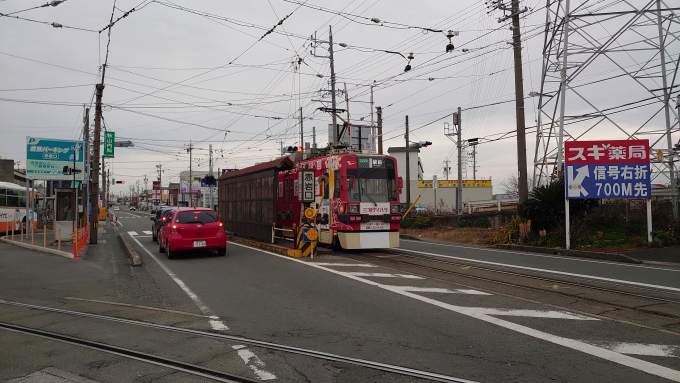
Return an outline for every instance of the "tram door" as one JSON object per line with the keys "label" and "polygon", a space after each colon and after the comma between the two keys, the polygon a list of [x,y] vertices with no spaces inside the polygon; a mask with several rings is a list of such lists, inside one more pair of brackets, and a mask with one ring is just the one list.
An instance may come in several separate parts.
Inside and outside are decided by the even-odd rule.
{"label": "tram door", "polygon": [[333,233],[330,227],[331,201],[329,190],[330,187],[328,174],[325,172],[322,176],[318,177],[318,181],[320,193],[319,204],[317,218],[317,228],[319,232],[319,241],[323,243],[332,244],[333,242]]}

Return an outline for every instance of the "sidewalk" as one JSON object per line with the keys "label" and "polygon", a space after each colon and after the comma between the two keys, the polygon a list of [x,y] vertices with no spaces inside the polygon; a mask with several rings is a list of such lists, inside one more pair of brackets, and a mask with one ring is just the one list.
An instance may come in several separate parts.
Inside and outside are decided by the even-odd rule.
{"label": "sidewalk", "polygon": [[[29,233],[26,239],[26,232],[22,235],[16,232],[13,237],[10,234],[2,238],[4,242],[12,244],[12,237],[17,246],[26,245],[31,245],[24,247],[37,251],[44,251],[52,254],[65,256],[70,255],[69,258],[73,258],[73,248],[74,244],[70,241],[54,241],[54,234],[52,230],[46,229],[46,236],[44,236],[45,230],[41,229],[36,229],[33,233]],[[112,222],[102,222],[99,227],[98,234],[98,243],[107,243],[105,236],[109,233],[114,233]],[[79,257],[84,257],[89,250],[89,246],[81,252]]]}
{"label": "sidewalk", "polygon": [[642,260],[645,263],[654,262],[675,263],[680,267],[680,246],[669,246],[671,247],[657,248],[647,248],[624,253],[636,259]]}

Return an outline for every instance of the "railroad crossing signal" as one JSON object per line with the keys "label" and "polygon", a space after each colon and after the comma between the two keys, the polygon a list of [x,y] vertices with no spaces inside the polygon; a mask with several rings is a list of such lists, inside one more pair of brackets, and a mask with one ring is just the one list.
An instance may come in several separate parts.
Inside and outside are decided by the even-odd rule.
{"label": "railroad crossing signal", "polygon": [[313,208],[306,208],[304,212],[305,217],[308,219],[313,219],[315,216],[315,212]]}
{"label": "railroad crossing signal", "polygon": [[116,184],[125,184],[125,181],[123,180],[119,181],[116,181]]}

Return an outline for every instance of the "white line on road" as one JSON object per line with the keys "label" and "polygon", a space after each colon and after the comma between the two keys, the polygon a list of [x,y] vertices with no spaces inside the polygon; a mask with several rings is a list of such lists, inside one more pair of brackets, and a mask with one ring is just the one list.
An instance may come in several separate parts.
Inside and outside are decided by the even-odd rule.
{"label": "white line on road", "polygon": [[135,231],[128,231],[128,233],[127,231],[128,235],[133,236],[135,236],[139,234]]}
{"label": "white line on road", "polygon": [[148,235],[152,235],[152,231],[143,231],[144,234]]}
{"label": "white line on road", "polygon": [[584,342],[605,348],[623,354],[652,356],[671,357],[680,357],[680,345],[665,345],[653,344],[633,343],[611,342],[600,342],[584,341]]}
{"label": "white line on road", "polygon": [[[170,277],[174,281],[178,284],[181,289],[191,298],[203,314],[217,319],[211,319],[210,323],[214,330],[228,330],[228,328],[212,311],[190,288],[153,254],[141,244],[136,237],[132,236],[131,238],[161,267]],[[218,326],[217,322],[221,323]]]}
{"label": "white line on road", "polygon": [[607,278],[584,274],[580,274],[544,269],[522,266],[502,263],[473,259],[453,256],[434,253],[411,250],[406,250],[409,252],[420,254],[452,259],[498,266],[502,266],[525,270],[551,273],[553,274],[570,276],[597,280],[631,285],[657,289],[678,292],[680,292],[680,288],[668,287],[670,286],[654,285],[645,283]]}
{"label": "white line on road", "polygon": [[[605,261],[572,257],[561,256],[541,254],[508,250],[496,249],[481,247],[477,247],[457,245],[425,241],[418,241],[402,239],[399,241],[412,242],[415,244],[420,244],[424,243],[444,247],[449,247],[473,250],[494,252],[510,254],[516,254],[544,258],[558,259],[563,261],[582,262],[606,264],[618,267],[628,267],[650,269],[676,272],[680,272],[680,269],[663,268],[655,266],[651,266],[627,263],[609,261]],[[400,250],[413,251],[402,247]],[[472,261],[475,259],[467,259]],[[511,264],[507,264],[508,266],[512,266]]]}
{"label": "white line on road", "polygon": [[257,377],[261,380],[270,380],[277,379],[275,375],[269,372],[262,369],[265,365],[257,356],[243,345],[235,345],[231,347],[234,348],[247,366],[251,368]]}
{"label": "white line on road", "polygon": [[232,242],[231,244],[268,254],[290,261],[296,262],[323,270],[390,291],[454,312],[471,317],[529,336],[569,348],[645,372],[650,374],[668,379],[680,383],[680,372],[666,367],[629,356],[584,342],[551,334],[501,319],[473,310],[468,307],[456,306],[442,302],[386,285],[338,271],[275,253]]}
{"label": "white line on road", "polygon": [[433,288],[410,286],[392,286],[395,288],[399,288],[405,291],[416,292],[421,292],[444,293],[458,294],[479,295],[484,295],[488,296],[493,295],[488,293],[470,289],[454,289],[452,290],[444,288]]}
{"label": "white line on road", "polygon": [[478,311],[480,314],[498,316],[512,316],[525,317],[544,318],[559,319],[582,320],[589,320],[598,321],[599,319],[590,317],[583,315],[560,311],[529,310],[506,309],[490,308],[469,308],[472,310]]}
{"label": "white line on road", "polygon": [[349,267],[378,267],[375,265],[360,263],[355,264],[343,263],[335,263],[315,262],[311,262],[309,263],[313,263],[317,265],[326,266]]}
{"label": "white line on road", "polygon": [[412,279],[424,279],[424,278],[412,275],[404,274],[377,273],[355,272],[343,272],[340,274],[345,274],[353,276],[366,277],[396,277]]}

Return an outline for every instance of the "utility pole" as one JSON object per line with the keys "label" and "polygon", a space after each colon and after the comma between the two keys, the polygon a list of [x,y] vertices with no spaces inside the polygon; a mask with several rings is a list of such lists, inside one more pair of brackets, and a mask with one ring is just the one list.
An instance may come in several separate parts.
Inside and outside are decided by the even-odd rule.
{"label": "utility pole", "polygon": [[405,120],[405,147],[406,169],[406,191],[407,209],[411,206],[410,190],[410,154],[409,131],[409,122],[408,115],[406,115]]}
{"label": "utility pole", "polygon": [[[349,99],[347,91],[346,83],[344,83],[344,90],[346,106],[347,122],[348,145],[351,152],[353,150],[352,143],[352,135],[350,118],[349,105]],[[360,142],[358,146],[361,146]]]}
{"label": "utility pole", "polygon": [[[212,178],[213,174],[213,155],[212,144],[210,144],[209,147],[209,174]],[[210,196],[210,208],[214,210],[214,201],[213,184],[211,183],[209,184]],[[301,130],[302,128],[302,118],[301,120]],[[300,108],[300,112],[302,112],[302,108]]]}
{"label": "utility pole", "polygon": [[160,193],[159,200],[159,204],[162,204],[162,164],[161,164],[156,165],[156,166],[158,174],[159,188]]}
{"label": "utility pole", "polygon": [[149,207],[148,206],[148,179],[146,173],[144,176],[144,181],[145,199],[145,206]]}
{"label": "utility pole", "polygon": [[93,218],[97,218],[92,213],[96,210],[91,205],[91,198],[90,180],[92,177],[90,162],[90,150],[89,141],[90,137],[89,130],[89,108],[85,108],[83,123],[84,123],[83,131],[84,145],[84,162],[83,177],[86,187],[86,192],[83,193],[85,200],[83,204],[84,210],[85,226],[88,227]]}
{"label": "utility pole", "polygon": [[456,139],[458,162],[458,180],[456,196],[456,211],[458,215],[462,215],[462,132],[462,122],[461,109],[462,108],[458,107],[457,112],[453,116],[453,125],[457,126],[457,141]]}
{"label": "utility pole", "polygon": [[193,188],[192,167],[192,155],[193,147],[190,139],[190,144],[188,149],[186,150],[189,152],[190,156],[190,160],[189,179],[189,196],[190,200],[189,203],[189,207],[193,207]]}
{"label": "utility pole", "polygon": [[383,145],[382,124],[382,109],[379,105],[376,109],[377,109],[377,124],[378,146],[378,154],[383,154]]}
{"label": "utility pole", "polygon": [[519,189],[519,204],[524,203],[528,198],[528,176],[526,152],[525,115],[524,104],[523,77],[521,47],[520,14],[527,10],[520,10],[519,5],[519,0],[512,0],[513,40],[515,75],[516,109],[517,135],[518,167]]}
{"label": "utility pole", "polygon": [[332,28],[333,27],[329,26],[329,49],[330,57],[331,79],[331,88],[332,110],[333,137],[333,142],[331,148],[336,147],[338,140],[337,121],[336,110],[336,95],[335,84],[336,78],[335,74],[333,53],[334,49],[333,45]]}
{"label": "utility pole", "polygon": [[473,146],[472,158],[473,160],[473,180],[476,180],[476,144],[475,144],[471,146]]}
{"label": "utility pole", "polygon": [[374,85],[371,85],[370,89],[371,91],[370,101],[371,119],[371,151],[372,153],[376,153],[376,128],[374,122],[374,118],[373,113],[374,104],[373,91]]}
{"label": "utility pole", "polygon": [[304,148],[304,137],[303,122],[303,118],[302,107],[299,108],[300,124],[300,144],[299,146]]}
{"label": "utility pole", "polygon": [[[101,166],[102,186],[101,188],[102,202],[105,209],[106,213],[108,213],[107,195],[107,190],[109,189],[108,185],[107,176],[107,171],[105,165],[104,157],[101,155]],[[98,201],[99,197],[98,194],[96,200]],[[93,155],[93,156],[94,159],[97,156]],[[99,173],[96,178],[99,178]],[[94,185],[93,188],[94,191]]]}
{"label": "utility pole", "polygon": [[[93,158],[92,173],[98,175],[100,166],[99,162],[100,156],[100,148],[101,142],[100,138],[101,134],[102,104],[103,91],[105,87],[104,83],[106,64],[102,64],[102,75],[100,84],[96,85],[95,127],[94,126],[93,149]],[[93,204],[99,200],[99,176],[92,178],[91,196],[90,197]],[[97,244],[98,234],[98,219],[93,219],[90,224],[90,244]],[[102,184],[106,183],[103,170],[103,155],[102,158]],[[108,214],[108,206],[105,204],[105,208]],[[95,214],[94,208],[92,214]],[[104,186],[104,191],[106,188],[104,184]]]}

